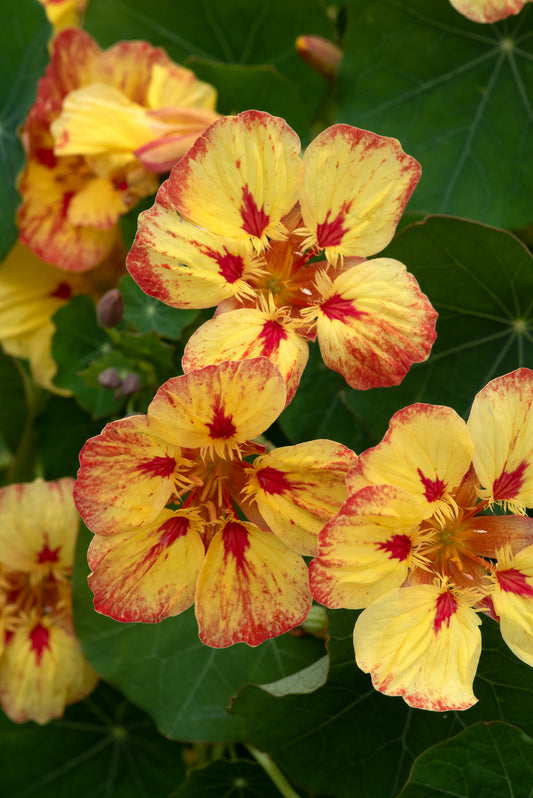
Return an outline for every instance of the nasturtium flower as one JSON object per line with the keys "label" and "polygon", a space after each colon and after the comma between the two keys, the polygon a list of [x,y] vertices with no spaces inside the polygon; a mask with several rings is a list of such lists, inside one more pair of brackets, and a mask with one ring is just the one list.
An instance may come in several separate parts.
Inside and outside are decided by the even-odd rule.
{"label": "nasturtium flower", "polygon": [[200,133],[219,116],[215,111],[216,93],[213,87],[196,79],[191,71],[172,62],[163,50],[141,41],[119,42],[104,52],[85,31],[72,28],[60,32],[53,40],[50,63],[38,86],[36,101],[30,111],[21,133],[28,162],[17,182],[23,200],[17,216],[20,238],[42,259],[69,271],[84,271],[94,267],[111,251],[117,240],[119,218],[145,196],[155,193],[159,183],[156,173],[166,173],[186,151]]}
{"label": "nasturtium flower", "polygon": [[35,382],[50,391],[65,394],[64,390],[54,385],[53,379],[57,371],[57,365],[51,356],[51,343],[56,328],[52,320],[53,314],[68,301],[71,296],[81,293],[90,294],[96,301],[115,284],[123,269],[123,258],[115,251],[96,268],[84,274],[66,272],[41,260],[18,240],[0,266],[0,345],[5,352],[12,356],[28,360]]}
{"label": "nasturtium flower", "polygon": [[7,715],[16,723],[31,720],[42,724],[53,718],[61,717],[67,705],[84,698],[96,685],[97,675],[84,658],[73,628],[72,615],[71,574],[80,519],[73,502],[73,478],[65,478],[52,482],[38,479],[31,483],[13,484],[0,489],[0,627],[2,631],[0,650],[0,704]]}
{"label": "nasturtium flower", "polygon": [[47,17],[55,32],[65,29],[63,28],[78,26],[89,0],[39,0],[44,7]]}
{"label": "nasturtium flower", "polygon": [[253,646],[303,623],[311,604],[307,567],[302,555],[315,554],[318,530],[333,516],[347,496],[345,476],[357,459],[352,451],[331,441],[315,441],[268,452],[252,440],[270,426],[285,406],[286,385],[280,373],[268,359],[262,357],[210,366],[169,380],[159,390],[146,413],[109,423],[101,434],[89,440],[82,449],[75,498],[80,513],[95,535],[89,547],[90,583],[96,610],[122,622],[156,622],[184,611],[194,603],[201,641],[215,648],[243,641]]}
{"label": "nasturtium flower", "polygon": [[533,508],[533,371],[523,368],[489,382],[475,397],[467,423],[450,408],[417,403],[394,414],[383,442],[363,453],[347,476],[349,496],[335,517],[320,531],[318,554],[309,567],[312,595],[326,606],[364,609],[354,627],[354,645],[357,665],[371,674],[374,687],[389,695],[400,695],[411,706],[433,710],[466,709],[476,702],[472,686],[481,648],[478,612],[485,612],[499,622],[504,641],[519,658],[533,666],[533,518],[526,516],[526,507]]}
{"label": "nasturtium flower", "polygon": [[480,23],[493,23],[519,13],[527,2],[531,2],[531,0],[450,0],[453,7],[459,12],[472,21]]}
{"label": "nasturtium flower", "polygon": [[435,311],[403,264],[390,258],[366,259],[380,252],[392,239],[399,219],[420,175],[420,165],[403,151],[398,141],[340,123],[320,133],[301,157],[299,137],[282,119],[254,110],[218,120],[201,135],[159,190],[154,207],[140,215],[137,235],[127,261],[130,273],[145,292],[176,308],[204,308],[217,306],[216,316],[198,329],[186,347],[183,365],[185,371],[230,359],[265,356],[274,362],[288,383],[288,402],[296,389],[308,357],[308,341],[318,338],[325,365],[341,373],[352,387],[359,389],[399,384],[412,364],[427,359],[435,336]]}

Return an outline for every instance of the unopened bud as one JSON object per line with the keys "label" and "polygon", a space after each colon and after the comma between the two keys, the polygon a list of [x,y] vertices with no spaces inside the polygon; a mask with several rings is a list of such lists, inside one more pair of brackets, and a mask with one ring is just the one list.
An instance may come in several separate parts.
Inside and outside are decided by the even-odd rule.
{"label": "unopened bud", "polygon": [[328,80],[333,80],[337,75],[340,62],[343,54],[341,49],[332,42],[320,36],[306,35],[301,35],[296,39],[295,46],[300,57],[320,75]]}
{"label": "unopened bud", "polygon": [[97,316],[97,322],[100,327],[115,327],[122,319],[124,308],[124,302],[119,290],[115,288],[106,292],[101,298],[97,306],[96,312]]}
{"label": "unopened bud", "polygon": [[114,389],[118,388],[122,385],[122,381],[117,371],[114,367],[109,367],[104,370],[99,374],[98,379],[98,383],[104,388]]}
{"label": "unopened bud", "polygon": [[123,395],[127,396],[133,394],[137,392],[141,389],[141,381],[139,375],[132,372],[127,374],[122,383],[122,387],[121,391]]}

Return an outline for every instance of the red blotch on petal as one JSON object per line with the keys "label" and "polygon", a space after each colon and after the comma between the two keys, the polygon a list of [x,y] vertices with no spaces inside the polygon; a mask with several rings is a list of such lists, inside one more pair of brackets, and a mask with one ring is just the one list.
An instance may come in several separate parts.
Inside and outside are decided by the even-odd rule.
{"label": "red blotch on petal", "polygon": [[160,542],[165,546],[171,546],[177,539],[186,535],[189,529],[189,520],[183,516],[178,516],[169,519],[163,523],[159,530],[162,534],[161,535]]}
{"label": "red blotch on petal", "polygon": [[245,232],[255,236],[260,237],[269,223],[270,219],[268,215],[264,212],[263,208],[258,208],[252,195],[247,186],[242,187],[242,204],[240,210],[241,216],[243,221],[242,228]]}
{"label": "red blotch on petal", "polygon": [[433,480],[424,476],[423,472],[419,469],[416,470],[424,487],[424,494],[427,500],[431,502],[441,499],[445,491],[445,484],[441,479],[437,478]]}
{"label": "red blotch on petal", "polygon": [[225,250],[225,254],[222,255],[213,251],[213,255],[219,265],[220,273],[228,283],[232,284],[242,277],[244,270],[244,262],[241,256],[232,254]]}
{"label": "red blotch on petal", "polygon": [[59,560],[59,556],[60,546],[53,550],[49,548],[46,543],[41,550],[38,555],[38,563],[52,562],[56,562]]}
{"label": "red blotch on petal", "polygon": [[394,534],[389,540],[377,544],[377,548],[389,552],[389,558],[404,561],[408,556],[411,550],[412,544],[409,536],[401,534]]}
{"label": "red blotch on petal", "polygon": [[48,168],[53,169],[57,163],[57,159],[52,149],[39,148],[35,150],[34,155],[38,162]]}
{"label": "red blotch on petal", "polygon": [[496,574],[500,589],[505,592],[509,592],[526,597],[533,597],[533,588],[526,580],[526,576],[517,569],[512,568],[501,571],[497,571]]}
{"label": "red blotch on petal", "polygon": [[364,312],[358,311],[350,300],[343,299],[339,294],[335,294],[325,301],[320,307],[325,316],[332,321],[336,320],[347,324],[350,318],[360,318],[366,315]]}
{"label": "red blotch on petal", "polygon": [[290,490],[290,483],[282,472],[272,467],[268,466],[257,471],[257,477],[261,488],[267,493],[273,495],[282,493],[282,492]]}
{"label": "red blotch on petal", "polygon": [[176,465],[175,459],[169,456],[157,456],[149,460],[141,462],[137,467],[137,470],[147,474],[151,474],[152,476],[167,477],[171,475],[174,472]]}
{"label": "red blotch on petal", "polygon": [[236,432],[236,428],[233,423],[231,414],[227,416],[225,414],[224,409],[218,406],[213,409],[213,418],[212,422],[207,424],[211,438],[224,439],[231,438]]}
{"label": "red blotch on petal", "polygon": [[62,282],[53,290],[55,291],[50,292],[50,296],[60,299],[64,300],[68,300],[72,294],[72,290],[70,286],[66,282]]}
{"label": "red blotch on petal", "polygon": [[517,496],[524,482],[524,474],[528,464],[524,460],[514,471],[510,472],[503,471],[501,475],[493,482],[493,495],[496,500],[511,500]]}
{"label": "red blotch on petal", "polygon": [[334,219],[330,221],[330,211],[328,211],[325,221],[317,226],[316,235],[318,244],[321,248],[337,246],[341,243],[344,236],[349,230],[343,223],[346,214],[350,210],[351,204],[351,200],[342,204],[340,211]]}
{"label": "red blotch on petal", "polygon": [[457,601],[453,594],[449,591],[439,594],[437,601],[435,620],[433,626],[435,634],[438,634],[443,624],[449,627],[451,617],[454,615],[457,610]]}
{"label": "red blotch on petal", "polygon": [[241,569],[246,569],[246,560],[245,553],[250,545],[248,538],[248,532],[244,526],[236,522],[228,522],[224,528],[222,533],[226,561],[228,554],[235,558],[236,566]]}
{"label": "red blotch on petal", "polygon": [[268,357],[270,355],[278,350],[280,341],[288,339],[287,333],[283,326],[273,320],[269,320],[264,325],[258,337],[263,340],[262,354]]}
{"label": "red blotch on petal", "polygon": [[30,636],[31,649],[35,652],[36,661],[39,665],[44,652],[48,648],[50,648],[50,644],[49,640],[50,634],[48,630],[39,624],[31,631]]}

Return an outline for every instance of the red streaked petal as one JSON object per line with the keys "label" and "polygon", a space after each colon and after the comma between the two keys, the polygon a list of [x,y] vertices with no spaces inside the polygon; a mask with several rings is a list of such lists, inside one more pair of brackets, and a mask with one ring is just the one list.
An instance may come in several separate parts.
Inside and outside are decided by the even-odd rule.
{"label": "red streaked petal", "polygon": [[493,23],[506,18],[511,15],[518,14],[522,9],[525,3],[532,0],[450,0],[452,6],[467,18],[478,23]]}
{"label": "red streaked petal", "polygon": [[533,544],[512,555],[504,551],[500,552],[495,573],[495,589],[491,596],[495,610],[499,617],[502,637],[514,654],[529,665],[533,667]]}

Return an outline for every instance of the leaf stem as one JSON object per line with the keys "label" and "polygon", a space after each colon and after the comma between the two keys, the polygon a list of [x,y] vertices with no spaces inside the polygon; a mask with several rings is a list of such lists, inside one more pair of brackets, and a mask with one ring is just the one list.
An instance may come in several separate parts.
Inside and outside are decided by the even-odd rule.
{"label": "leaf stem", "polygon": [[249,752],[256,760],[276,786],[284,798],[300,798],[296,792],[292,788],[285,777],[273,761],[268,754],[262,752],[250,744],[244,744]]}

